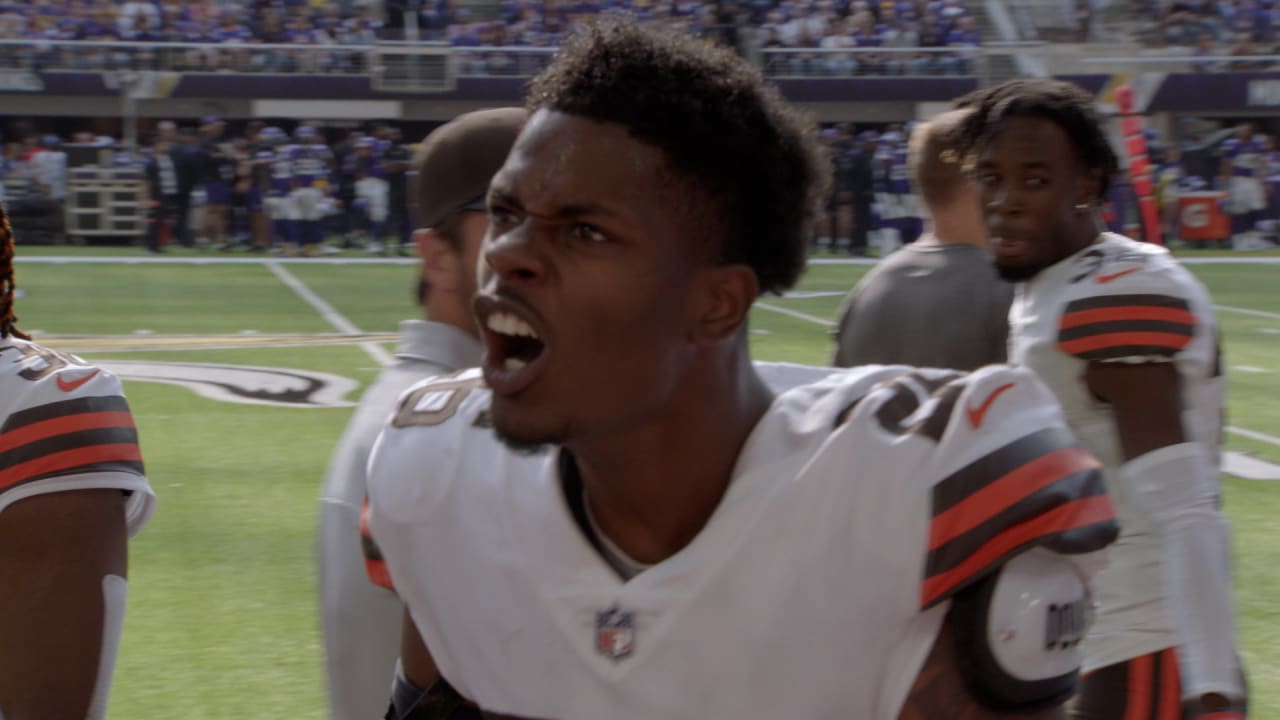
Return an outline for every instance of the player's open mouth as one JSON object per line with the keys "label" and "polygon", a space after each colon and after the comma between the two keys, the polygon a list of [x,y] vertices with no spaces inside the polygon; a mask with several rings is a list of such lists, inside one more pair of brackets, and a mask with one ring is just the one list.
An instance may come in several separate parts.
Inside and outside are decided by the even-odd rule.
{"label": "player's open mouth", "polygon": [[483,370],[487,384],[498,395],[512,395],[521,391],[534,381],[540,372],[546,357],[546,344],[532,323],[517,309],[501,301],[483,304],[481,313],[486,349]]}
{"label": "player's open mouth", "polygon": [[1027,240],[1012,233],[1004,233],[998,235],[994,234],[990,237],[990,241],[993,251],[998,255],[1008,256],[1024,254],[1028,246]]}

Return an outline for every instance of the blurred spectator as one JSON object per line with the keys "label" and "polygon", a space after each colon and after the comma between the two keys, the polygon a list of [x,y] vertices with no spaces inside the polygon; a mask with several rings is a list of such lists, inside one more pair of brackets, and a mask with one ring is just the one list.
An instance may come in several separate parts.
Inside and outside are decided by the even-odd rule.
{"label": "blurred spectator", "polygon": [[1086,42],[1090,39],[1093,16],[1093,7],[1092,0],[1069,0],[1068,5],[1070,9],[1070,23],[1075,31],[1075,41],[1080,42]]}
{"label": "blurred spectator", "polygon": [[1176,2],[1167,9],[1162,21],[1162,36],[1164,41],[1171,45],[1194,45],[1207,36],[1216,36],[1216,28],[1208,18],[1197,12],[1188,4],[1184,2]]}
{"label": "blurred spectator", "polygon": [[1229,54],[1233,57],[1247,58],[1240,60],[1232,60],[1229,64],[1229,70],[1233,72],[1249,72],[1264,71],[1270,69],[1271,63],[1265,60],[1250,59],[1266,54],[1256,49],[1250,36],[1242,35],[1233,46]]}
{"label": "blurred spectator", "polygon": [[172,234],[179,215],[179,188],[178,171],[173,161],[173,150],[169,133],[162,131],[157,134],[144,164],[147,189],[148,205],[147,228],[147,251],[153,253],[162,253]]}
{"label": "blurred spectator", "polygon": [[1211,60],[1201,59],[1217,56],[1219,52],[1212,39],[1207,35],[1200,38],[1197,42],[1193,54],[1194,59],[1191,63],[1192,70],[1196,72],[1217,72],[1221,67],[1219,63]]}

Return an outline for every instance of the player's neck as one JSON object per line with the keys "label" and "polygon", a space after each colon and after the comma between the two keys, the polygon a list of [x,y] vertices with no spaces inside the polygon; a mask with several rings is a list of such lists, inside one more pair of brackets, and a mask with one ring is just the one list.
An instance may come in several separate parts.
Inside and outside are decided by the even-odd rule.
{"label": "player's neck", "polygon": [[660,562],[686,546],[701,531],[727,491],[739,455],[752,430],[774,399],[743,351],[741,359],[725,360],[730,364],[695,373],[672,396],[677,399],[660,416],[629,430],[585,438],[568,448],[573,453],[591,512],[602,533],[631,558],[646,564]]}
{"label": "player's neck", "polygon": [[938,211],[924,231],[939,245],[968,245],[989,250],[990,246],[988,235],[980,217],[968,207],[955,207]]}
{"label": "player's neck", "polygon": [[424,299],[423,319],[429,322],[439,323],[453,326],[473,336],[477,334],[476,324],[474,318],[469,309],[461,306],[452,296],[443,294],[437,290],[430,290]]}

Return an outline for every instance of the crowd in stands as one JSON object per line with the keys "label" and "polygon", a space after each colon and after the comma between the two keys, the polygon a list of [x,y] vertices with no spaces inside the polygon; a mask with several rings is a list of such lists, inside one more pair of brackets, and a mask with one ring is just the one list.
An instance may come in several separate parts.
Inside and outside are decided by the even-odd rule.
{"label": "crowd in stands", "polygon": [[[1267,59],[1280,56],[1280,0],[1149,0],[1145,10],[1154,21],[1153,30],[1148,37],[1152,43],[1163,46],[1192,48],[1193,57],[1207,59],[1193,61],[1192,68],[1200,72],[1245,72],[1270,70],[1280,67],[1280,63]],[[1211,60],[1225,57],[1231,60]]]}
{"label": "crowd in stands", "polygon": [[0,3],[0,40],[117,41],[220,43],[369,44],[379,39],[383,21],[375,16],[368,1],[351,0],[345,3],[315,2],[308,0],[246,1],[216,0],[68,0],[5,0]]}
{"label": "crowd in stands", "polygon": [[291,71],[300,69],[341,72],[361,69],[350,53],[305,53],[264,49],[219,51],[211,47],[224,44],[285,44],[302,46],[371,45],[383,37],[383,22],[365,0],[350,0],[345,3],[290,0],[230,2],[226,0],[128,0],[120,3],[115,0],[0,0],[0,40],[22,41],[22,45],[8,45],[1,48],[5,66],[32,69],[55,67],[62,69],[151,69],[160,60],[153,51],[94,45],[84,49],[52,44],[79,41],[102,43],[128,42],[189,43],[211,46],[207,49],[188,49],[165,56],[165,70],[214,70],[232,68],[243,71]]}
{"label": "crowd in stands", "polygon": [[[458,0],[412,0],[417,40],[446,43],[459,49],[464,74],[524,74],[539,69],[543,53],[499,49],[556,47],[574,26],[601,14],[624,13],[646,22],[670,25],[729,47],[764,46],[768,72],[775,74],[835,75],[971,73],[971,59],[963,49],[976,47],[982,41],[975,22],[960,0],[501,0],[495,17],[477,17]],[[360,53],[323,52],[324,45],[367,46],[382,40],[402,40],[403,2],[296,0],[69,0],[0,0],[0,40],[23,42],[0,47],[0,57],[9,67],[76,69],[141,69],[198,70],[359,72],[365,70]],[[123,47],[67,48],[66,41],[188,43],[207,47],[155,52]],[[314,48],[307,53],[275,48],[217,49],[224,44],[290,45]]]}
{"label": "crowd in stands", "polygon": [[767,12],[762,26],[766,51],[773,50],[817,48],[822,52],[767,52],[766,68],[771,74],[826,75],[888,74],[893,75],[969,74],[973,71],[971,51],[981,43],[981,37],[974,18],[958,0],[882,0],[878,4],[861,0],[841,4],[828,0],[813,2],[790,0]]}
{"label": "crowd in stands", "polygon": [[751,41],[763,48],[765,72],[774,75],[916,75],[965,74],[973,72],[971,50],[982,42],[976,22],[959,0],[780,0],[754,0],[744,3],[691,0],[565,0],[546,2],[534,0],[502,0],[499,20],[454,23],[446,28],[447,41],[459,48],[483,46],[488,49],[466,54],[468,71],[492,74],[526,72],[521,56],[494,49],[503,46],[545,47],[557,45],[574,25],[600,13],[626,13],[646,22],[674,26],[710,41],[741,49]]}

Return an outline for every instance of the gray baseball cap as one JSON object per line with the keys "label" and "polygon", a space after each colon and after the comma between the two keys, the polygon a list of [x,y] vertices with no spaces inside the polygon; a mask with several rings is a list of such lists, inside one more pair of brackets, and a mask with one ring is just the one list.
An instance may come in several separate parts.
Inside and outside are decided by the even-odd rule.
{"label": "gray baseball cap", "polygon": [[413,160],[417,183],[418,221],[421,227],[436,227],[453,213],[466,209],[482,209],[491,179],[502,166],[529,114],[522,108],[498,108],[471,112],[461,115],[430,133],[420,146]]}

